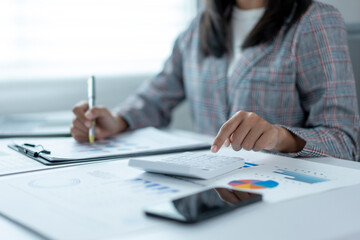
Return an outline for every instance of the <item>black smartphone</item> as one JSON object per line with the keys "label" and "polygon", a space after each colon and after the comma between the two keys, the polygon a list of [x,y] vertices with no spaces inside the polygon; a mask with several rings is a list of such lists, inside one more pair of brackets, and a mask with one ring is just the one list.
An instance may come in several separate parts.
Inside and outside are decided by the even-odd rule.
{"label": "black smartphone", "polygon": [[262,200],[262,195],[243,191],[220,187],[216,187],[202,191],[197,193],[177,199],[159,203],[148,207],[145,210],[146,215],[163,218],[185,223],[193,223],[205,220],[223,213],[231,211],[237,208],[245,206]]}

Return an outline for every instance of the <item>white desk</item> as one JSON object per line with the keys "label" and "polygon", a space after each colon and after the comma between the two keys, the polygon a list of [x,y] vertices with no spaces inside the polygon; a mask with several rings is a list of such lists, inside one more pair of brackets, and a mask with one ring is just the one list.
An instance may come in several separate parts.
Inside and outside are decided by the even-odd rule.
{"label": "white desk", "polygon": [[[244,208],[218,217],[196,225],[184,225],[164,220],[152,219],[163,223],[158,227],[117,237],[116,239],[200,239],[311,239],[360,239],[360,229],[359,225],[360,209],[360,185],[349,187],[273,204],[265,203],[261,203]],[[38,239],[38,237],[16,225],[9,222],[0,217],[0,227],[1,239]],[[360,163],[334,159],[307,159],[307,161],[318,161],[334,165],[338,165],[360,169]],[[248,158],[254,158],[260,155],[252,152],[242,152]],[[175,134],[190,134],[176,131]]]}

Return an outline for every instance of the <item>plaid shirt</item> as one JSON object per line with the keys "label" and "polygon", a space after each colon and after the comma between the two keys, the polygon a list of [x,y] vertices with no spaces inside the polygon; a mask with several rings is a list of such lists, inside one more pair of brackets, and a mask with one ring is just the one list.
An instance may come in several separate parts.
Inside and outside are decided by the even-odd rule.
{"label": "plaid shirt", "polygon": [[309,8],[299,21],[285,34],[285,25],[272,42],[245,49],[242,58],[237,62],[235,70],[231,76],[227,77],[229,54],[220,58],[204,57],[199,49],[200,41],[199,31],[201,14],[197,17],[186,31],[179,36],[175,43],[172,54],[166,62],[162,72],[146,83],[117,110],[127,121],[131,129],[149,126],[166,126],[170,122],[172,109],[186,98],[189,102],[192,117],[197,132],[216,135],[221,126],[234,114],[240,110],[256,113],[272,124],[282,126],[306,141],[303,151],[287,155],[306,157],[328,156],[356,160],[359,154],[357,143],[359,127],[358,105],[356,95],[354,78],[347,43],[346,32],[341,14],[333,6],[315,2]]}

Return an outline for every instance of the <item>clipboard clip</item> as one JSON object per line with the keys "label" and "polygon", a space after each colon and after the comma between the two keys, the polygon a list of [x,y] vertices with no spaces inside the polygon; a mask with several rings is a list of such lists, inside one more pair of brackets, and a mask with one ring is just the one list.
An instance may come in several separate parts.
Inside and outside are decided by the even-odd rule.
{"label": "clipboard clip", "polygon": [[[37,145],[29,143],[25,143],[22,145],[14,145],[18,150],[20,152],[31,157],[39,157],[40,153],[47,154],[51,154],[51,151],[47,150],[41,145]],[[27,147],[35,148],[33,149],[40,148],[40,150],[39,151],[30,149]]]}

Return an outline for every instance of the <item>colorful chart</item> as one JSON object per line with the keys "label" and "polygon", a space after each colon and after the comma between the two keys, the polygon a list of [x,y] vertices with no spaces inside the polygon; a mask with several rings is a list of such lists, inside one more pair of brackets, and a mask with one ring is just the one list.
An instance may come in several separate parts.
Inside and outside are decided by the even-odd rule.
{"label": "colorful chart", "polygon": [[278,186],[278,182],[277,182],[270,180],[265,181],[259,180],[255,180],[245,179],[243,180],[235,180],[228,183],[228,185],[238,189],[260,189],[273,188],[277,186]]}

